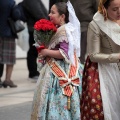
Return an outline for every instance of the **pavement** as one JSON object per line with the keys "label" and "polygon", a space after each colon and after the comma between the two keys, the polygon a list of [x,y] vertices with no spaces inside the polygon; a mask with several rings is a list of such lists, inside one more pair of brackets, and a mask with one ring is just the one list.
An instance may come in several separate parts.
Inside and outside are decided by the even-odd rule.
{"label": "pavement", "polygon": [[[17,59],[14,68],[12,75],[12,78],[11,78],[18,87],[16,88],[8,88],[10,87],[4,88],[0,88],[0,120],[30,120],[30,116],[32,103],[34,91],[36,84],[36,83],[31,82],[28,78],[28,72],[27,68],[26,59]],[[5,78],[5,70],[4,68],[4,73],[2,79],[3,81]]]}

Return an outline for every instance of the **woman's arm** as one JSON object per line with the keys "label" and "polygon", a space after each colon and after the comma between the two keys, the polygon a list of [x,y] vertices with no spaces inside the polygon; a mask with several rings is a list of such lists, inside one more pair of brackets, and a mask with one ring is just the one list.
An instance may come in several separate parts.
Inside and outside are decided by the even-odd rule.
{"label": "woman's arm", "polygon": [[52,50],[46,49],[42,49],[40,53],[39,52],[39,56],[43,56],[44,57],[48,56],[54,58],[60,59],[64,59],[64,58],[60,52],[59,50]]}
{"label": "woman's arm", "polygon": [[101,47],[102,49],[101,43],[101,39],[102,39],[100,34],[100,30],[97,29],[99,29],[97,25],[97,27],[92,25],[91,23],[88,28],[87,43],[87,50],[88,54],[90,57],[91,61],[96,62],[112,63],[120,62],[119,61],[120,57],[120,53],[114,53],[108,54],[101,52]]}
{"label": "woman's arm", "polygon": [[[57,45],[56,46],[54,50],[45,49],[47,50],[43,49],[45,50],[41,50],[41,53],[40,51],[39,55],[53,57],[53,58],[62,59],[66,59],[67,58],[68,60],[68,43],[64,40]],[[56,51],[56,49],[57,49],[57,50]]]}

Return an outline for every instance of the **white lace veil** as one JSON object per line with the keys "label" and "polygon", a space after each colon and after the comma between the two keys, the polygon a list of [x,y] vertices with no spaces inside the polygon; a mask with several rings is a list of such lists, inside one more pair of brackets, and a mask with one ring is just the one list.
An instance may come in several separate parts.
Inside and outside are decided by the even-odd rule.
{"label": "white lace veil", "polygon": [[76,52],[77,57],[80,57],[80,51],[81,53],[80,49],[81,51],[80,46],[81,34],[80,27],[80,23],[76,15],[73,7],[69,0],[68,0],[67,4],[69,15],[69,21],[65,26],[67,37],[69,42],[68,53],[69,58],[72,63],[74,64],[74,52]]}

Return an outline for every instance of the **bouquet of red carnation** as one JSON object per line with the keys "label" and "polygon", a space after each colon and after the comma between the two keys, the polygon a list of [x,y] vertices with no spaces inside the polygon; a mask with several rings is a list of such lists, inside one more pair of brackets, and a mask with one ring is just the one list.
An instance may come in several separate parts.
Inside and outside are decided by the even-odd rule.
{"label": "bouquet of red carnation", "polygon": [[[34,36],[35,44],[34,44],[36,47],[38,51],[38,54],[41,50],[42,49],[47,48],[53,35],[54,35],[57,30],[56,26],[50,21],[45,19],[41,19],[35,23],[34,28]],[[43,66],[44,62],[44,58],[40,58],[38,62],[42,64]],[[39,66],[40,68],[40,65]]]}
{"label": "bouquet of red carnation", "polygon": [[56,26],[50,21],[45,19],[41,19],[35,23],[34,28],[34,39],[36,43],[34,44],[38,45],[35,47],[39,46],[39,50],[41,48],[42,49],[48,47],[49,44],[52,37],[55,33],[57,30]]}

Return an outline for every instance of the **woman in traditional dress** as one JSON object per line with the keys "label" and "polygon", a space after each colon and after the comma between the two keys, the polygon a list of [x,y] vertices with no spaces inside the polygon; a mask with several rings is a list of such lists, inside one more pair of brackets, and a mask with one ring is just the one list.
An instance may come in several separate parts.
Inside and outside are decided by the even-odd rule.
{"label": "woman in traditional dress", "polygon": [[94,15],[93,20],[89,25],[87,37],[87,47],[88,55],[85,66],[83,74],[82,84],[82,88],[81,109],[81,119],[84,120],[120,120],[120,0],[100,0],[98,10],[98,12]]}
{"label": "woman in traditional dress", "polygon": [[80,108],[81,84],[83,66],[80,62],[78,58],[80,55],[80,48],[79,44],[80,40],[80,24],[76,16],[73,8],[70,2],[66,3],[64,2],[60,2],[55,4],[51,7],[50,15],[49,13],[50,21],[52,22],[58,27],[57,31],[54,36],[53,36],[48,49],[42,49],[40,53],[39,52],[39,56],[43,56],[47,59],[45,64],[41,70],[39,80],[38,80],[34,96],[32,108],[31,120],[80,120]]}

